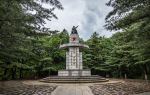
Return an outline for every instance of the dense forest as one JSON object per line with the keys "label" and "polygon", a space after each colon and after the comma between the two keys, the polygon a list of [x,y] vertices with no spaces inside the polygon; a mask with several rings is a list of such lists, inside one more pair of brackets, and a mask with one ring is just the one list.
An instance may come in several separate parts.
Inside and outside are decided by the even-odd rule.
{"label": "dense forest", "polygon": [[[69,34],[65,27],[63,31],[57,30],[53,31],[48,28],[44,26],[46,20],[51,20],[51,18],[58,18],[54,13],[55,9],[63,10],[63,7],[59,1],[55,0],[38,0],[38,2],[34,0],[1,0],[0,3],[0,80],[19,79],[36,79],[44,77],[51,75],[56,75],[58,70],[65,68],[65,50],[60,50],[59,48],[60,44],[68,43]],[[84,68],[89,68],[92,70],[92,74],[100,75],[105,77],[124,78],[150,79],[150,0],[111,0],[105,5],[109,7],[113,7],[113,9],[106,17],[106,24],[104,27],[109,30],[118,31],[112,37],[108,38],[101,36],[96,32],[93,33],[89,40],[85,41],[80,38],[80,42],[89,45],[90,48],[83,50],[83,60]],[[51,5],[51,8],[46,8],[41,5],[45,3]]]}

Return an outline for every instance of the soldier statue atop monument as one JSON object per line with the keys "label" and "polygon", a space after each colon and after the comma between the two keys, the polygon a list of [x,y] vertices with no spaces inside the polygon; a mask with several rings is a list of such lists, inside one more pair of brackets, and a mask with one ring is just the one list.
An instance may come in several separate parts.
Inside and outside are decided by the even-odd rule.
{"label": "soldier statue atop monument", "polygon": [[74,25],[72,28],[71,34],[78,34],[77,29],[78,26],[75,27]]}

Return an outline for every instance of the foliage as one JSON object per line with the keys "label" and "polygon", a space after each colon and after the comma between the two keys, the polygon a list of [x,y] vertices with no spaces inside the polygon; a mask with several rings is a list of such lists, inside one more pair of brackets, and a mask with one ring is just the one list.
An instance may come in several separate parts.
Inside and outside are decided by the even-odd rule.
{"label": "foliage", "polygon": [[[65,68],[65,50],[60,50],[59,48],[60,44],[67,43],[69,42],[69,35],[66,29],[62,31],[51,31],[44,26],[45,20],[51,20],[51,18],[57,18],[53,11],[57,8],[58,9],[64,9],[58,0],[37,0],[39,1],[31,0],[1,0],[0,3],[0,66],[0,80],[35,78],[33,79],[44,77],[51,75],[56,75],[58,70]],[[108,77],[127,78],[142,78],[149,79],[150,73],[150,31],[150,4],[149,0],[111,0],[106,4],[114,8],[106,17],[106,25],[105,27],[109,30],[116,30],[121,31],[114,34],[112,37],[108,38],[99,36],[99,34],[95,32],[90,36],[92,37],[85,42],[81,37],[79,42],[89,45],[90,48],[83,50],[83,64],[85,69],[92,69],[92,74],[96,74]],[[50,4],[50,8],[46,8],[41,4]]]}
{"label": "foliage", "polygon": [[[115,34],[112,38],[117,40],[115,42],[119,43],[117,46],[116,54],[118,54],[117,50],[118,51],[119,49],[119,53],[122,52],[124,52],[121,54],[127,54],[125,55],[120,55],[123,57],[120,59],[128,61],[126,64],[128,63],[129,68],[132,67],[138,67],[142,68],[141,70],[142,74],[143,72],[146,80],[147,79],[147,75],[149,72],[149,68],[150,50],[148,49],[150,46],[150,31],[149,33],[150,29],[150,1],[148,0],[125,0],[127,1],[119,0],[111,0],[106,4],[109,6],[113,7],[113,9],[106,17],[106,23],[105,27],[110,30],[119,30],[124,31],[123,32]],[[119,58],[119,56],[116,56],[116,58]],[[120,61],[119,59],[118,61]],[[139,72],[138,70],[137,72]],[[113,54],[114,56],[114,53]]]}
{"label": "foliage", "polygon": [[[42,49],[41,43],[42,44],[40,40],[36,40],[41,36],[45,35],[49,35],[53,33],[53,31],[51,31],[42,25],[45,23],[45,20],[49,20],[52,18],[57,18],[53,11],[54,11],[55,8],[59,9],[63,9],[63,8],[59,1],[55,0],[41,0],[37,1],[33,0],[1,0],[0,3],[0,53],[0,62],[1,60],[0,67],[1,75],[3,79],[9,79],[11,75],[12,77],[10,78],[15,79],[16,75],[19,70],[21,79],[23,70],[31,70],[36,66],[31,66],[31,64],[38,61],[42,59],[40,55],[46,53],[43,51],[39,49]],[[50,4],[51,8],[47,8],[43,7],[42,3],[49,4]],[[35,58],[39,58],[39,60],[37,59]]]}

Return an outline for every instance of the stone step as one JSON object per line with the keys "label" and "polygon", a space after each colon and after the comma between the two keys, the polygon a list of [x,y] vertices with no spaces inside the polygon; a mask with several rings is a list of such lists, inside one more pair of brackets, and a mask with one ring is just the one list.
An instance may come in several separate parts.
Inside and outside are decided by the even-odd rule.
{"label": "stone step", "polygon": [[92,81],[88,80],[84,80],[80,81],[82,80],[74,81],[76,80],[72,81],[70,81],[66,80],[68,81],[64,80],[56,80],[58,81],[54,80],[55,81],[50,80],[52,81],[42,81],[40,82],[53,83],[92,83],[101,82],[105,82],[109,80],[90,80]]}
{"label": "stone step", "polygon": [[67,78],[71,79],[71,78],[75,79],[79,79],[83,78],[81,79],[93,78],[91,79],[96,78],[103,78],[100,76],[49,76],[51,77],[42,78],[45,79],[49,79],[47,78],[54,79],[59,79],[57,78],[62,79],[67,79],[65,78],[69,79]]}
{"label": "stone step", "polygon": [[41,82],[56,83],[78,83],[76,82],[81,83],[86,83],[90,82],[88,83],[95,82],[102,82],[109,81],[107,79],[103,78],[100,76],[90,76],[92,77],[88,76],[80,76],[82,77],[76,76],[67,76],[69,77],[65,76],[66,77],[62,76],[53,76],[51,77],[47,77],[40,80]]}

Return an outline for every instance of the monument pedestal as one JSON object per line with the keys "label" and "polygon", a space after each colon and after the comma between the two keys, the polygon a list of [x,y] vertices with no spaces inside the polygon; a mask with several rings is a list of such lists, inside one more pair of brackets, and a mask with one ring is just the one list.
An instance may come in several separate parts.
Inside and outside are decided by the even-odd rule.
{"label": "monument pedestal", "polygon": [[75,70],[71,69],[73,70],[59,70],[58,72],[58,76],[91,76],[91,70],[87,69],[83,70],[79,70],[73,69]]}

